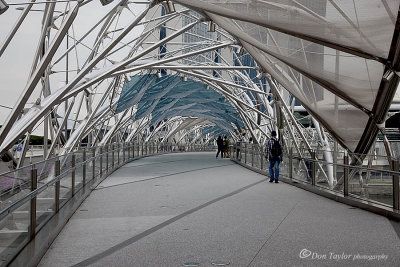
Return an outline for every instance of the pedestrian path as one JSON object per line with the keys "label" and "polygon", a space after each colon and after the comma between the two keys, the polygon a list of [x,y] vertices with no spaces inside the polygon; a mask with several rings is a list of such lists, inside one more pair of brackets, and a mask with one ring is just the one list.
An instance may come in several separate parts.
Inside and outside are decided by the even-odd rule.
{"label": "pedestrian path", "polygon": [[266,181],[266,177],[246,169],[226,159],[215,159],[214,153],[198,153],[165,154],[133,161],[116,171],[99,185],[84,202],[67,224],[43,258],[39,266],[231,266],[400,266],[400,225],[384,217],[330,200],[284,183],[271,184]]}

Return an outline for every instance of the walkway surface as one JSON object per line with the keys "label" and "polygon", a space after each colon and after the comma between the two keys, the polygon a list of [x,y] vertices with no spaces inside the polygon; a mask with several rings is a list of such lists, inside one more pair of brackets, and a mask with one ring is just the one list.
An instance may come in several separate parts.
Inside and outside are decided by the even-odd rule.
{"label": "walkway surface", "polygon": [[246,169],[226,159],[215,159],[215,153],[184,153],[154,156],[131,162],[115,172],[96,188],[76,212],[43,258],[39,266],[150,266],[191,266],[212,266],[226,264],[232,266],[400,266],[400,253],[399,224],[380,216],[327,199],[284,183],[269,184],[263,176]]}

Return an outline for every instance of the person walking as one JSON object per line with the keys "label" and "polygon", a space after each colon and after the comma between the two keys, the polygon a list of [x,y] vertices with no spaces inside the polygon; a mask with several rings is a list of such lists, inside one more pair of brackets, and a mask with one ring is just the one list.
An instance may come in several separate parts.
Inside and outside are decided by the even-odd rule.
{"label": "person walking", "polygon": [[243,144],[247,142],[246,136],[246,132],[245,134],[244,132],[241,138],[240,142],[237,142],[236,157],[237,159],[241,160],[240,157],[241,157],[240,150],[240,149],[242,145]]}
{"label": "person walking", "polygon": [[279,166],[282,160],[283,148],[282,142],[277,138],[277,134],[276,131],[272,131],[271,134],[272,137],[268,140],[265,149],[264,154],[267,161],[269,160],[269,170],[270,178],[269,182],[272,183],[275,179],[275,183],[278,183],[279,177]]}
{"label": "person walking", "polygon": [[230,148],[229,146],[230,144],[228,139],[227,136],[224,136],[224,156],[225,158],[229,158],[230,156],[229,150]]}
{"label": "person walking", "polygon": [[217,141],[217,146],[218,150],[216,156],[217,159],[220,152],[221,154],[221,158],[223,158],[223,140],[221,136],[218,136],[217,140],[216,143]]}

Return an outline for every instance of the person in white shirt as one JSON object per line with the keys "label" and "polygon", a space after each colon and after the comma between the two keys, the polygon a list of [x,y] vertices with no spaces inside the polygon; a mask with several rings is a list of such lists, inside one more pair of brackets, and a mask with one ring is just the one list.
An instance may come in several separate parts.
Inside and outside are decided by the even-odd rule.
{"label": "person in white shirt", "polygon": [[246,137],[246,133],[243,133],[241,140],[242,143],[246,143],[247,141]]}

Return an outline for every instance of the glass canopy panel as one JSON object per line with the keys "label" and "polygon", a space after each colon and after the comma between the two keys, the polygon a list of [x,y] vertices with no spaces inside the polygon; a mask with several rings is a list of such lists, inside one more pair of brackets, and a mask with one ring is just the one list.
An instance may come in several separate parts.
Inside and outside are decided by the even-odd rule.
{"label": "glass canopy panel", "polygon": [[125,83],[117,105],[117,113],[138,104],[135,119],[140,119],[151,114],[152,116],[152,124],[156,125],[163,120],[176,116],[190,116],[202,118],[214,123],[227,130],[234,130],[235,126],[244,127],[243,123],[239,117],[237,112],[229,102],[225,102],[223,96],[213,90],[207,90],[206,85],[200,82],[190,79],[184,82],[180,76],[168,75],[158,78],[153,74],[140,75],[132,76],[130,82]]}
{"label": "glass canopy panel", "polygon": [[[291,92],[302,104],[305,108],[321,122],[331,134],[333,134],[342,145],[353,151],[355,150],[367,124],[369,117],[366,113],[356,108],[331,92],[320,86],[313,81],[291,69],[289,66],[280,69],[274,68],[276,74],[274,78],[285,88]],[[244,43],[246,49],[252,54],[261,59],[261,64],[266,67],[271,61],[271,56],[246,43]],[[289,74],[292,70],[294,74],[294,79]],[[302,85],[297,87],[295,79]],[[275,58],[275,62],[281,65]]]}
{"label": "glass canopy panel", "polygon": [[[271,64],[277,64],[275,59],[279,59],[281,69],[286,67],[287,65],[311,78],[327,88],[355,105],[371,111],[375,101],[376,95],[379,88],[383,73],[384,67],[381,63],[359,57],[295,37],[278,32],[250,23],[227,19],[217,18],[222,27],[232,28],[236,25],[231,31],[232,33],[261,50],[271,55]],[[293,75],[293,71],[288,74]]]}
{"label": "glass canopy panel", "polygon": [[202,129],[202,134],[205,135],[211,133],[213,133],[215,137],[216,136],[221,135],[225,135],[229,136],[231,134],[225,130],[222,129],[217,126],[210,126]]}
{"label": "glass canopy panel", "polygon": [[273,29],[316,42],[336,45],[356,51],[360,51],[376,57],[386,58],[391,44],[396,19],[400,2],[399,0],[385,0],[381,1],[373,0],[290,0],[237,0],[233,1],[219,0],[200,0],[196,1],[178,0],[176,2],[195,8],[232,18],[253,23]]}

